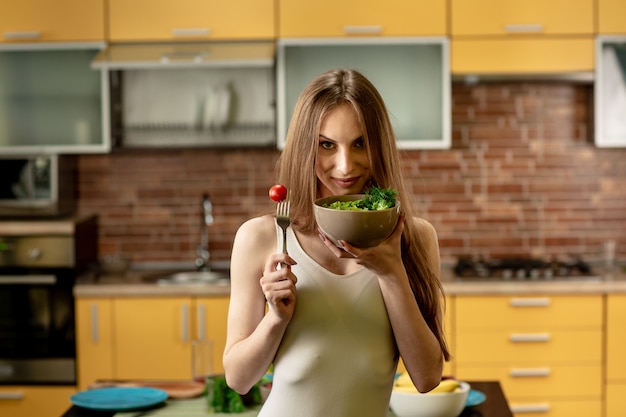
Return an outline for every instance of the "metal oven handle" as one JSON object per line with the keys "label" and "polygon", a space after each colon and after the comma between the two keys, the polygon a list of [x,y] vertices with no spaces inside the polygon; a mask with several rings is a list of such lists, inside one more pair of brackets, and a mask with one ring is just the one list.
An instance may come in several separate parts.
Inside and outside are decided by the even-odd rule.
{"label": "metal oven handle", "polygon": [[58,278],[54,275],[39,275],[34,274],[30,275],[0,275],[0,285],[20,285],[24,284],[31,285],[43,284],[52,285],[56,284]]}

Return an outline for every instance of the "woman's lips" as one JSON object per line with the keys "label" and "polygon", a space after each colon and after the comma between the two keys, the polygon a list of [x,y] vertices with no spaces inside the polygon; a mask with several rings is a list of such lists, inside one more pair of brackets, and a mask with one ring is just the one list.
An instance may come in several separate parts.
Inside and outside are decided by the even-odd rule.
{"label": "woman's lips", "polygon": [[359,179],[358,177],[354,177],[350,178],[333,178],[333,180],[339,187],[344,188],[350,188],[352,187],[358,183]]}

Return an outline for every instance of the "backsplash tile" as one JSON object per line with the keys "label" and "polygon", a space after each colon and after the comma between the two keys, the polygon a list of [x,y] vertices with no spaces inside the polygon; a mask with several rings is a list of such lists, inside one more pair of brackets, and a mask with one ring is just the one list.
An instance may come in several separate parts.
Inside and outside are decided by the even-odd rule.
{"label": "backsplash tile", "polygon": [[[600,257],[602,241],[617,239],[617,250],[623,259],[626,250],[626,149],[598,149],[593,144],[591,119],[593,87],[586,84],[568,83],[508,82],[471,85],[455,83],[452,90],[453,146],[450,150],[404,151],[403,169],[424,216],[434,224],[438,232],[443,262],[453,262],[457,255],[489,256],[522,255],[542,256],[576,254],[592,260]],[[229,260],[233,236],[242,221],[273,209],[266,190],[275,182],[274,168],[279,152],[271,149],[186,149],[182,150],[126,150],[104,155],[83,155],[79,157],[78,172],[79,212],[100,214],[100,252],[128,254],[135,262],[162,261],[194,261],[199,240],[200,204],[202,192],[209,192],[214,205],[216,223],[208,229],[213,260]]]}

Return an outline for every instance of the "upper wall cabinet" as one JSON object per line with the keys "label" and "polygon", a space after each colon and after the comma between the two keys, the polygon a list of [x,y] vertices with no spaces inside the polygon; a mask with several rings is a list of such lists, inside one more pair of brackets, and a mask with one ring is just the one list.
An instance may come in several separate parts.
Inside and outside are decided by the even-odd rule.
{"label": "upper wall cabinet", "polygon": [[106,152],[110,149],[108,127],[101,122],[108,117],[108,80],[106,72],[90,70],[90,63],[99,50],[97,46],[90,47],[86,44],[29,43],[31,49],[16,49],[15,45],[0,44],[0,154],[29,153],[83,153]]}
{"label": "upper wall cabinet", "polygon": [[0,8],[0,42],[4,43],[27,42],[61,42],[100,41],[104,40],[104,0],[65,0],[60,2],[45,0],[22,0],[20,1],[5,1]]}
{"label": "upper wall cabinet", "polygon": [[451,66],[453,74],[537,74],[589,72],[593,71],[593,58],[594,4],[593,0],[556,0],[549,2],[537,0],[451,0]]}
{"label": "upper wall cabinet", "polygon": [[151,0],[109,0],[109,39],[113,42],[213,40],[267,39],[275,37],[275,12],[273,0],[206,0],[202,1],[192,0],[180,0],[176,2],[155,2]]}
{"label": "upper wall cabinet", "polygon": [[595,130],[595,142],[598,147],[626,147],[626,100],[626,36],[598,36],[596,42],[596,64],[594,98]]}
{"label": "upper wall cabinet", "polygon": [[446,2],[439,0],[397,0],[370,2],[365,3],[361,0],[321,0],[310,2],[303,2],[299,0],[279,0],[278,4],[279,12],[279,37],[332,37],[356,35],[379,36],[419,36],[446,35]]}
{"label": "upper wall cabinet", "polygon": [[603,34],[626,34],[626,0],[598,0],[598,26],[597,24],[598,33]]}
{"label": "upper wall cabinet", "polygon": [[277,100],[278,148],[284,147],[286,135],[296,102],[302,91],[313,78],[326,71],[335,68],[354,68],[363,73],[379,90],[388,108],[399,148],[408,149],[442,149],[450,147],[450,127],[451,123],[450,100],[450,81],[448,59],[448,38],[377,37],[373,38],[308,38],[280,39],[278,43],[277,76]]}

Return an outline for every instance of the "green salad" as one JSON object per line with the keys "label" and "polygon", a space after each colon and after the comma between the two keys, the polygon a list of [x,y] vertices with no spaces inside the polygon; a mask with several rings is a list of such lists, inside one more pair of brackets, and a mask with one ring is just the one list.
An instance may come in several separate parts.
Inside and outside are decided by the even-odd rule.
{"label": "green salad", "polygon": [[382,189],[376,186],[375,186],[366,191],[364,199],[349,201],[336,201],[332,203],[323,205],[324,207],[333,209],[342,210],[364,211],[373,210],[380,210],[392,208],[395,205],[396,201],[397,192],[389,188]]}

